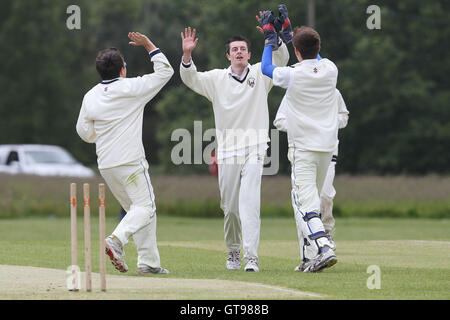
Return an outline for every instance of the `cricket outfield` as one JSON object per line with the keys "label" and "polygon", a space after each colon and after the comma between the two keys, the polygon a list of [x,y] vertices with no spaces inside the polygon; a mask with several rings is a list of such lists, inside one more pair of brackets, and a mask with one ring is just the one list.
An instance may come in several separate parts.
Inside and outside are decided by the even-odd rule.
{"label": "cricket outfield", "polygon": [[[136,266],[137,254],[132,241],[126,247],[126,260],[129,267],[128,273],[122,275],[107,261],[107,292],[99,291],[99,259],[97,230],[99,220],[92,218],[92,231],[93,292],[89,293],[84,290],[84,259],[82,245],[78,247],[82,284],[80,292],[68,292],[66,285],[71,258],[70,249],[70,220],[63,218],[29,218],[0,220],[0,299],[14,300],[19,299],[148,299],[156,300],[175,299],[193,300],[214,299],[258,300],[263,299],[295,300],[304,299],[413,299],[448,300],[450,296],[450,219],[411,219],[339,218],[336,223],[337,231],[336,236],[338,264],[318,274],[305,274],[292,271],[299,262],[294,218],[262,218],[261,240],[259,253],[261,271],[257,273],[246,273],[242,271],[229,271],[225,269],[226,250],[223,241],[223,219],[211,219],[168,217],[161,213],[158,218],[158,241],[162,266],[170,270],[170,275],[138,275]],[[113,218],[107,218],[106,233],[111,232],[118,221]],[[83,243],[82,224],[80,220],[79,244]]]}

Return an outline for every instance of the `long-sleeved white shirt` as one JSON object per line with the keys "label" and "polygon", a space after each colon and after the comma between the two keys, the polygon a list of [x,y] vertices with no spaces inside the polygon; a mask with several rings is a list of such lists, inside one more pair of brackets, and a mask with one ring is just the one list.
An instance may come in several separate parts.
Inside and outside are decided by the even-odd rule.
{"label": "long-sleeved white shirt", "polygon": [[[180,76],[185,85],[197,93],[205,97],[212,103],[214,113],[219,159],[225,154],[229,154],[250,147],[262,144],[266,145],[270,140],[268,135],[269,123],[269,117],[267,100],[268,94],[273,85],[272,80],[264,76],[261,71],[261,64],[248,65],[248,72],[243,79],[237,79],[231,75],[230,69],[216,69],[204,72],[198,72],[196,67],[192,61],[188,66],[181,63],[180,68]],[[273,55],[274,63],[280,66],[285,66],[289,59],[289,53],[284,43]]]}
{"label": "long-sleeved white shirt", "polygon": [[143,114],[145,105],[159,92],[172,76],[174,71],[164,54],[158,48],[149,53],[154,66],[154,72],[141,77],[129,78],[118,78],[100,82],[85,94],[76,126],[77,132],[82,139],[89,143],[96,143],[97,160],[99,169],[111,168],[145,158],[145,153],[142,141]]}
{"label": "long-sleeved white shirt", "polygon": [[[339,90],[336,88],[336,92],[338,104],[338,113],[337,117],[338,121],[338,128],[341,129],[346,127],[348,122],[349,116],[349,112],[347,108],[344,100]],[[287,132],[287,120],[286,116],[287,110],[286,112],[287,105],[285,102],[284,97],[278,110],[274,121],[273,122],[274,126],[280,131]],[[336,147],[333,153],[334,155],[338,155],[338,147]],[[289,148],[294,145],[288,141]]]}
{"label": "long-sleeved white shirt", "polygon": [[336,85],[338,73],[337,68],[333,62],[327,59],[307,59],[291,67],[278,67],[273,70],[273,84],[287,89],[281,105],[285,104],[286,124],[289,143],[296,148],[304,150],[324,152],[330,152],[335,150],[338,144],[338,96],[336,93]]}

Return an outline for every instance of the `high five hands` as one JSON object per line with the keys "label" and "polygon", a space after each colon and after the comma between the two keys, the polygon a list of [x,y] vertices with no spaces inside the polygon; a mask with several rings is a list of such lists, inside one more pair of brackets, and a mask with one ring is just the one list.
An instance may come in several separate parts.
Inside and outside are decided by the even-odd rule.
{"label": "high five hands", "polygon": [[183,62],[187,64],[188,63],[190,62],[191,58],[191,54],[192,52],[195,48],[198,42],[198,38],[195,38],[196,30],[195,28],[191,30],[191,27],[186,27],[183,34],[183,32],[181,32],[182,45],[183,55]]}
{"label": "high five hands", "polygon": [[[281,4],[277,6],[278,10],[278,17],[274,17],[272,12],[269,10],[263,11],[259,11],[259,15],[256,16],[256,19],[260,25],[255,28],[263,34],[271,25],[274,30],[279,36],[283,41],[283,42],[287,44],[291,42],[293,35],[291,23],[288,16],[288,11],[286,5]],[[266,30],[264,30],[264,25],[266,25]],[[261,21],[262,17],[264,21]]]}
{"label": "high five hands", "polygon": [[128,36],[130,40],[129,44],[135,46],[142,46],[149,52],[153,51],[156,47],[150,40],[147,36],[138,32],[130,32],[129,31]]}

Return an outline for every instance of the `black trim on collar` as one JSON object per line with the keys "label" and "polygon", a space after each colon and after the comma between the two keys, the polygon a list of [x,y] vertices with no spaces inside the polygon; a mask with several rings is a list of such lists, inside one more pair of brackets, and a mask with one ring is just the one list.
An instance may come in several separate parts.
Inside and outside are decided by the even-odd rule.
{"label": "black trim on collar", "polygon": [[101,84],[109,84],[119,80],[119,78],[114,78],[116,79],[106,80],[101,81]]}
{"label": "black trim on collar", "polygon": [[241,80],[233,75],[232,76],[231,74],[232,78],[241,83],[243,83],[246,79],[250,71],[250,67],[249,69],[248,67],[247,72],[243,79]]}

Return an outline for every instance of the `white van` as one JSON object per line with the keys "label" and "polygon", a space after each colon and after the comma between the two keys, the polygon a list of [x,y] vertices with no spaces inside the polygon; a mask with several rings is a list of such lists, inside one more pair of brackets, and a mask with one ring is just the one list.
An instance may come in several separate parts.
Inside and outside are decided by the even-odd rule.
{"label": "white van", "polygon": [[84,178],[89,177],[95,177],[96,175],[94,171],[78,162],[67,150],[59,146],[52,145],[26,144],[15,145],[12,144],[8,145],[0,145],[0,173],[17,174],[27,174],[45,176],[57,176],[80,177]]}

